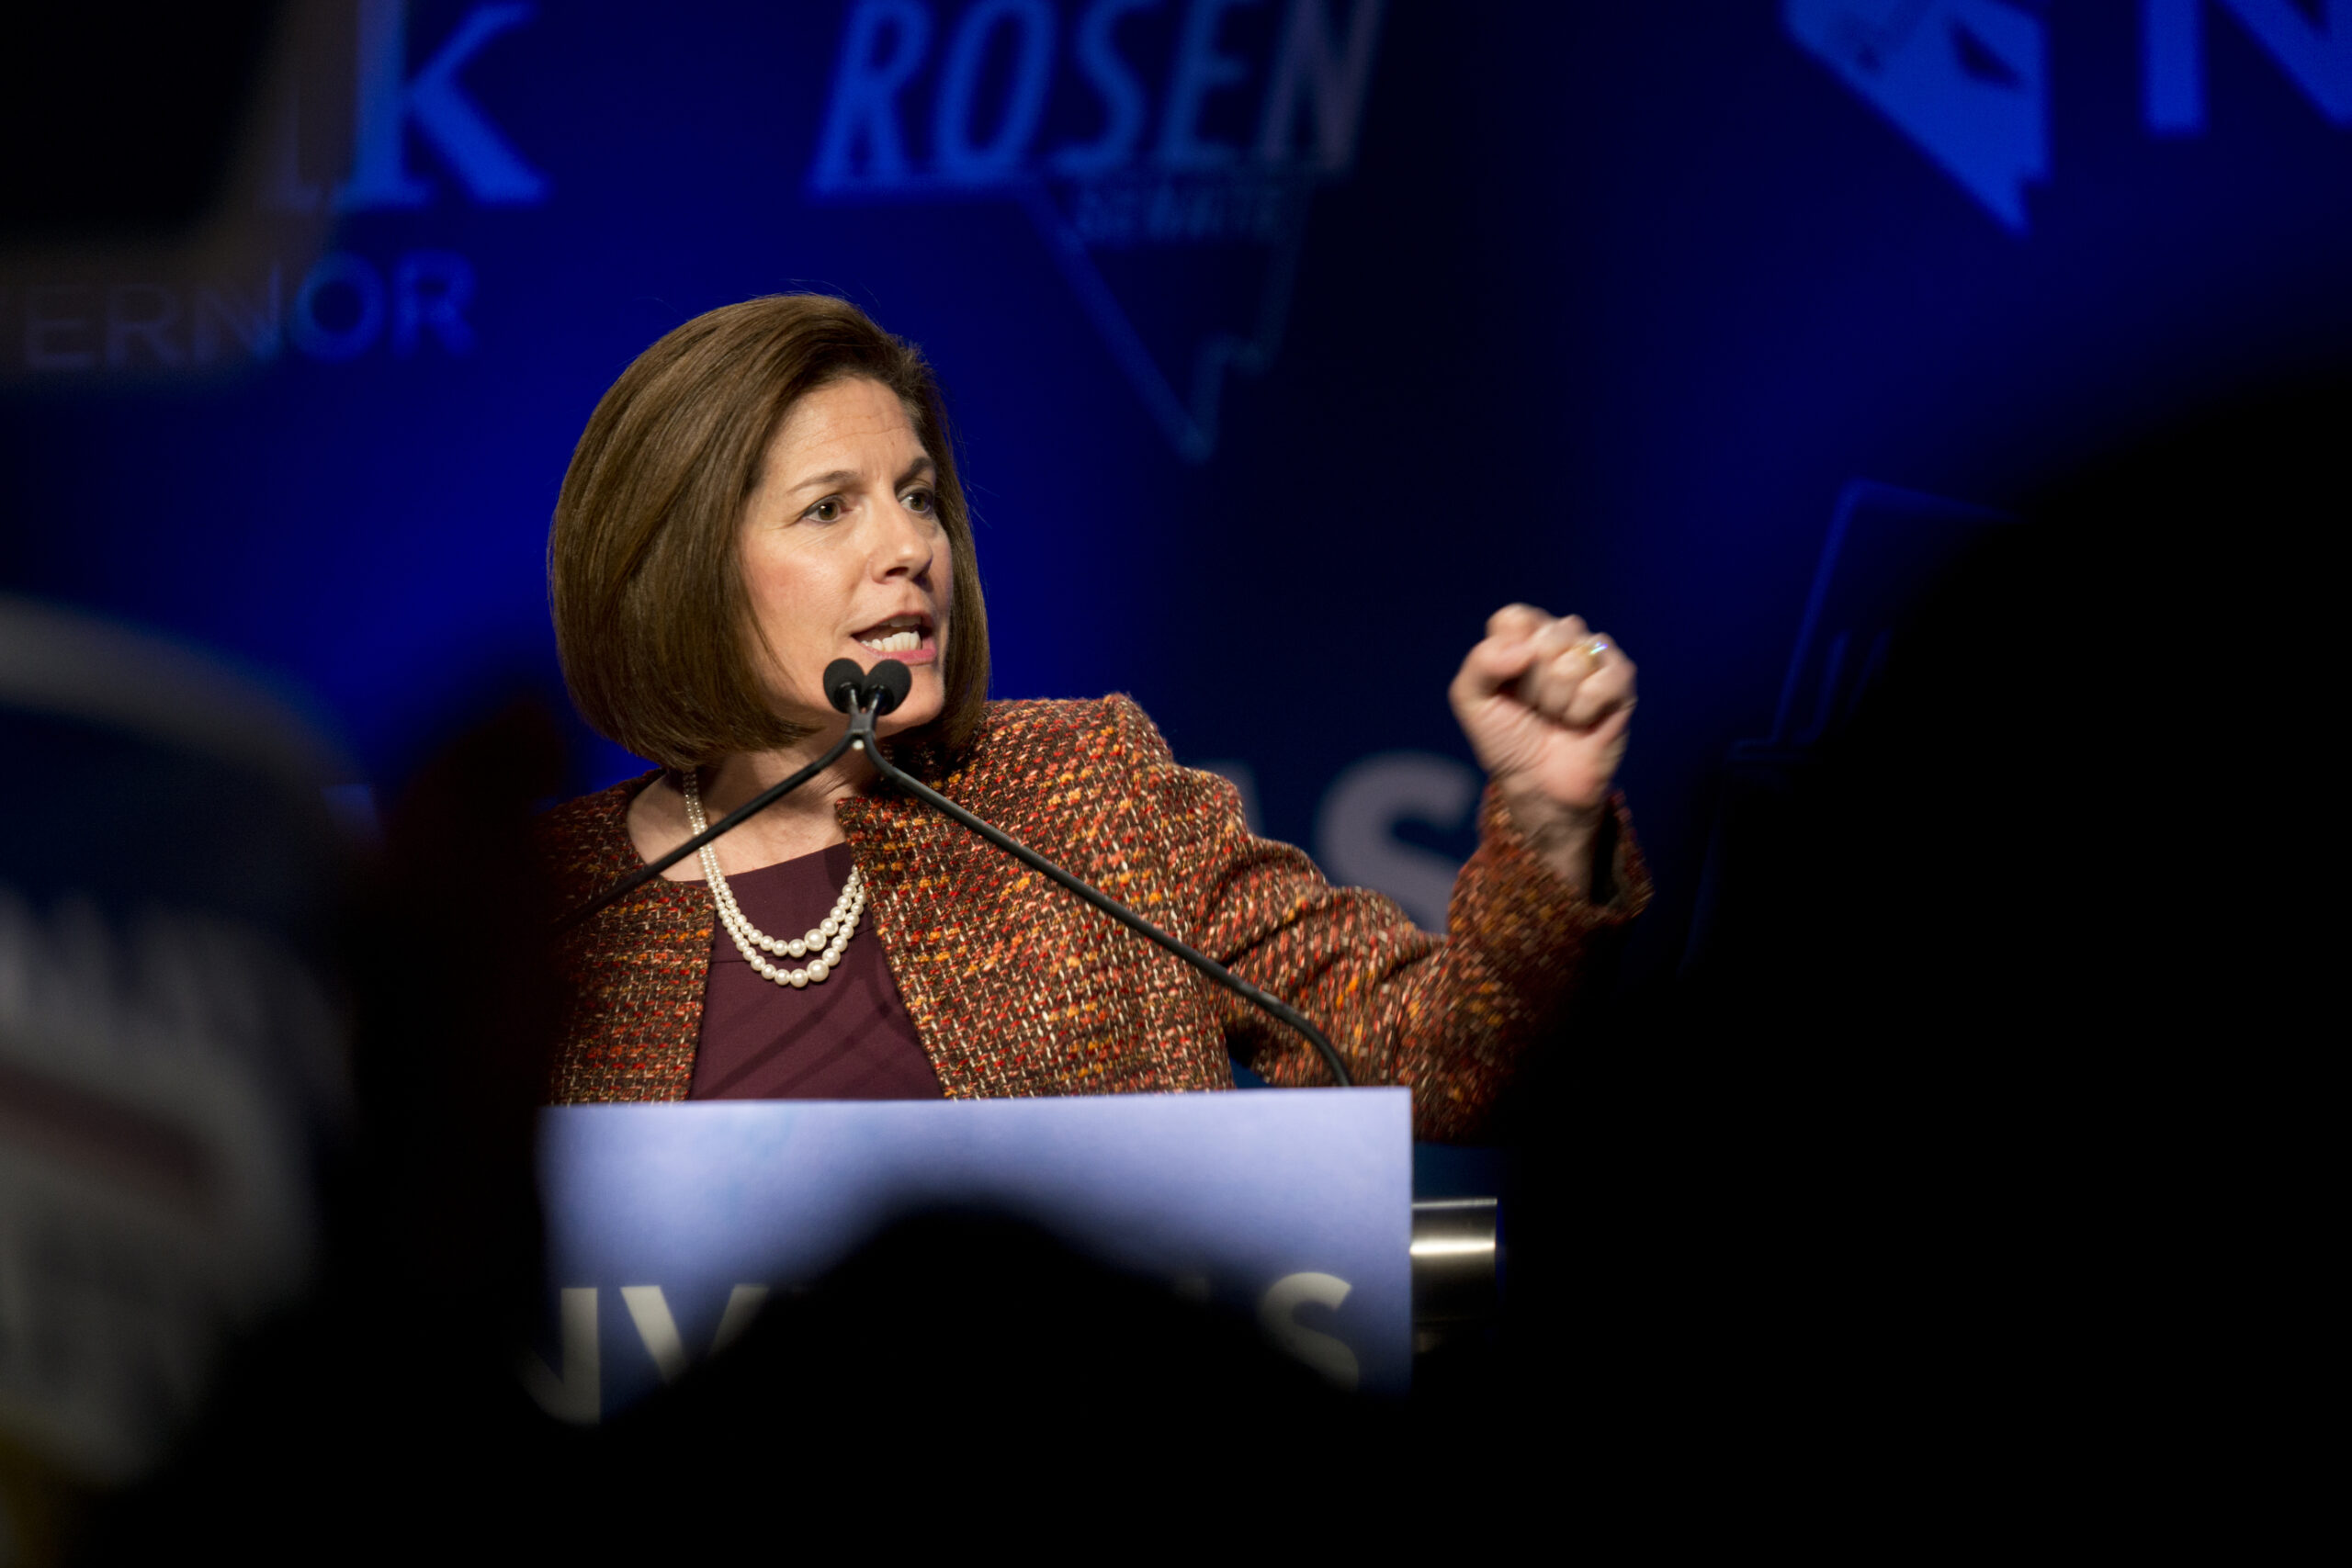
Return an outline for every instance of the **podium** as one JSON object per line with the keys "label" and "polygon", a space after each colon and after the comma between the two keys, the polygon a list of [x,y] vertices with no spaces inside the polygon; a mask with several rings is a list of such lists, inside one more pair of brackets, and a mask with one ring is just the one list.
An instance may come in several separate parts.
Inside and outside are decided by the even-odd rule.
{"label": "podium", "polygon": [[1342,1387],[1402,1395],[1411,1369],[1413,1225],[1408,1092],[1401,1088],[942,1101],[735,1101],[562,1107],[542,1111],[539,1156],[550,1284],[551,1330],[524,1372],[541,1405],[562,1419],[593,1424],[674,1381],[741,1331],[773,1295],[811,1286],[897,1215],[945,1206],[989,1209],[1033,1222],[1107,1265],[1252,1315],[1272,1339]]}

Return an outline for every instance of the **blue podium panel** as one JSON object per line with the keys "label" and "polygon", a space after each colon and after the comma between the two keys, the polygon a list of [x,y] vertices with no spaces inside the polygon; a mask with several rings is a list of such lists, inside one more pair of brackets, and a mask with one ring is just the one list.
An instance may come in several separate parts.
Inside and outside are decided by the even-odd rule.
{"label": "blue podium panel", "polygon": [[566,1419],[594,1422],[656,1389],[742,1329],[772,1292],[809,1286],[899,1213],[944,1203],[987,1206],[1034,1221],[1112,1266],[1165,1280],[1181,1292],[1245,1307],[1276,1341],[1341,1385],[1402,1393],[1410,1367],[1410,1157],[1408,1091],[1387,1089],[922,1102],[742,1101],[565,1107],[543,1112],[539,1157],[556,1324],[547,1357],[532,1356],[525,1372],[541,1404]]}

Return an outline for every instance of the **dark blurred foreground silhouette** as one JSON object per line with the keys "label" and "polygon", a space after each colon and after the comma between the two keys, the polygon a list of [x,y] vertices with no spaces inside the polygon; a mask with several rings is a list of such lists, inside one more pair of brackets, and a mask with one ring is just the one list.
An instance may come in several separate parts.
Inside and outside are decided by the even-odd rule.
{"label": "dark blurred foreground silhouette", "polygon": [[1603,1473],[1652,1498],[1702,1481],[1722,1509],[1764,1522],[1879,1517],[1980,1526],[2026,1506],[2090,1506],[2114,1476],[2199,1471],[2238,1444],[2275,1329],[2315,1303],[2301,1195],[2324,1190],[2312,1032],[2327,1028],[2320,908],[2341,882],[2341,809],[2335,797],[2336,538],[2352,509],[2342,457],[2352,398],[2332,384],[2256,398],[2132,445],[2024,500],[2018,525],[1988,530],[1914,609],[1846,728],[1729,808],[1716,827],[1728,872],[1705,948],[1678,976],[1622,993],[1527,1099],[1511,1307],[1518,1325],[1577,1323],[1543,1382],[1589,1424]]}

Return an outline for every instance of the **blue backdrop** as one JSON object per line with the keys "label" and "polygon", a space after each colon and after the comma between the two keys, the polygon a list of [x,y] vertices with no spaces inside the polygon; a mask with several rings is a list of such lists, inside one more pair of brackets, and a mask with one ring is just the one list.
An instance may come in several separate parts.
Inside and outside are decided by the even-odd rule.
{"label": "blue backdrop", "polygon": [[[216,243],[16,254],[0,277],[0,453],[12,477],[4,581],[220,647],[314,696],[370,779],[388,783],[437,715],[492,676],[556,682],[541,574],[545,525],[571,446],[602,389],[653,337],[707,307],[786,288],[840,291],[933,355],[965,441],[1002,695],[1136,694],[1182,756],[1241,776],[1265,827],[1429,916],[1468,839],[1474,778],[1442,689],[1489,609],[1514,598],[1592,616],[1641,661],[1645,701],[1625,781],[1665,894],[1641,962],[1670,963],[1701,877],[1710,780],[1736,743],[1788,735],[1795,688],[1852,680],[1863,647],[1824,621],[1916,578],[1917,549],[1824,562],[1833,536],[1935,543],[2092,452],[2233,389],[2346,362],[2352,302],[2352,0],[1791,0],[1787,3],[1433,6],[1423,0],[840,0],[656,6],[455,0],[326,0],[292,13]],[[582,734],[574,782],[589,788],[639,765]]]}

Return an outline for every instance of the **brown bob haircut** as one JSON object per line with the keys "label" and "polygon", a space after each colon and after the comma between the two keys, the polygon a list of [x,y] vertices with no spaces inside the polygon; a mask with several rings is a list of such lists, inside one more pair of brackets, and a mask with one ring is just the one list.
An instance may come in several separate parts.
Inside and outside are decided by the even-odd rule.
{"label": "brown bob haircut", "polygon": [[556,507],[548,548],[550,603],[560,657],[572,699],[588,724],[630,751],[674,769],[698,768],[729,753],[776,749],[809,733],[773,710],[752,656],[761,646],[740,571],[739,528],[771,438],[796,400],[843,379],[866,378],[897,393],[936,469],[936,513],[952,544],[952,581],[942,660],[945,705],[921,738],[956,750],[981,721],[989,668],[986,619],[967,510],[937,384],[918,347],[886,333],[855,306],[828,296],[787,293],[715,309],[672,330],[638,357],[600,400],[572,456]]}

